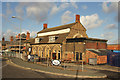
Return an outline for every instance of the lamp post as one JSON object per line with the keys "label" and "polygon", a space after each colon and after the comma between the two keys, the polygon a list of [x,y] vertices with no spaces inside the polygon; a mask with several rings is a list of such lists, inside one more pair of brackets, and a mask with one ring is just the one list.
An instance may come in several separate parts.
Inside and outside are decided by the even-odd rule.
{"label": "lamp post", "polygon": [[12,17],[12,18],[16,18],[20,20],[20,37],[19,48],[19,54],[21,54],[21,58],[22,60],[22,55],[20,51],[21,51],[21,32],[22,22],[21,21],[22,21],[19,17],[13,16]]}

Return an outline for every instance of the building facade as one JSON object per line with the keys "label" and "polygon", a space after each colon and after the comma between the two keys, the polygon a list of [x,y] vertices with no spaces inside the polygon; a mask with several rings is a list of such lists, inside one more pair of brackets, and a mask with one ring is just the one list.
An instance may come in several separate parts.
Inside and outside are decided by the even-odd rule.
{"label": "building facade", "polygon": [[[32,53],[30,54],[36,54],[42,58],[58,59],[63,60],[78,61],[82,61],[82,60],[86,62],[87,62],[87,59],[85,58],[89,58],[86,56],[90,53],[87,53],[88,50],[93,49],[105,49],[103,50],[107,49],[107,43],[106,45],[107,40],[91,38],[90,39],[86,33],[86,30],[84,26],[81,24],[80,19],[80,15],[76,15],[76,18],[74,23],[63,25],[56,27],[51,28],[47,28],[47,24],[43,24],[43,30],[42,30],[38,32],[36,37],[35,38],[34,43],[31,44],[32,48]],[[94,56],[96,54],[95,52]]]}
{"label": "building facade", "polygon": [[[27,34],[24,33],[21,33],[21,36],[20,36],[20,34],[16,35],[16,37],[13,39],[13,36],[10,37],[9,49],[12,53],[15,53],[17,56],[20,56],[19,52],[20,53],[23,54],[23,57],[28,54],[25,52],[25,49],[24,49],[26,45],[25,45],[25,41],[30,39],[30,33],[28,31]],[[21,37],[21,38],[20,38]]]}

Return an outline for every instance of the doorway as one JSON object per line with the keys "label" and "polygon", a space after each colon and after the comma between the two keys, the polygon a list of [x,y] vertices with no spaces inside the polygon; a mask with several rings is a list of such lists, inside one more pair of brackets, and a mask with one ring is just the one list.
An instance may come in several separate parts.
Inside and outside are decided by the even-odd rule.
{"label": "doorway", "polygon": [[82,53],[80,53],[80,60],[82,60]]}
{"label": "doorway", "polygon": [[52,53],[52,59],[56,59],[56,53]]}
{"label": "doorway", "polygon": [[79,54],[80,53],[76,52],[76,61],[80,60],[79,59]]}
{"label": "doorway", "polygon": [[60,58],[60,50],[58,50],[58,61]]}

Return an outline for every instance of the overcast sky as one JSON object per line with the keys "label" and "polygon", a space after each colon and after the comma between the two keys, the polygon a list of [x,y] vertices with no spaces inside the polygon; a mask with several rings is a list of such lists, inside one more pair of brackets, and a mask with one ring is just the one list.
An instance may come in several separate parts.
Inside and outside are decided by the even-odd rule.
{"label": "overcast sky", "polygon": [[[58,26],[75,22],[75,15],[78,14],[80,15],[80,21],[84,26],[87,30],[88,37],[94,38],[107,39],[109,44],[114,44],[118,43],[118,3],[116,2],[76,2],[2,2],[2,5],[0,2],[2,13],[1,11],[0,15],[2,18],[2,35],[5,36],[6,40],[9,40],[9,38],[12,34],[14,36],[20,32],[20,24],[22,27],[22,32],[25,32],[25,34],[28,30],[31,34],[31,37],[35,37],[37,32],[43,29],[43,24],[46,23],[48,24],[48,28]],[[10,17],[15,16],[19,18],[12,18]]]}

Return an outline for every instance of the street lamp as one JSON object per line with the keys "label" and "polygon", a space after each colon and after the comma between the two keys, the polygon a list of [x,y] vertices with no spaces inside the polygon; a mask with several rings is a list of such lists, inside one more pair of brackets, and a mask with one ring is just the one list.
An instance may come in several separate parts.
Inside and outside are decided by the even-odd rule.
{"label": "street lamp", "polygon": [[[19,55],[21,52],[20,53],[21,50],[21,26],[22,28],[21,23],[21,19],[19,17],[13,16],[12,17],[12,18],[16,18],[20,20],[20,37],[19,48]],[[22,53],[21,55],[21,60],[22,58]]]}

